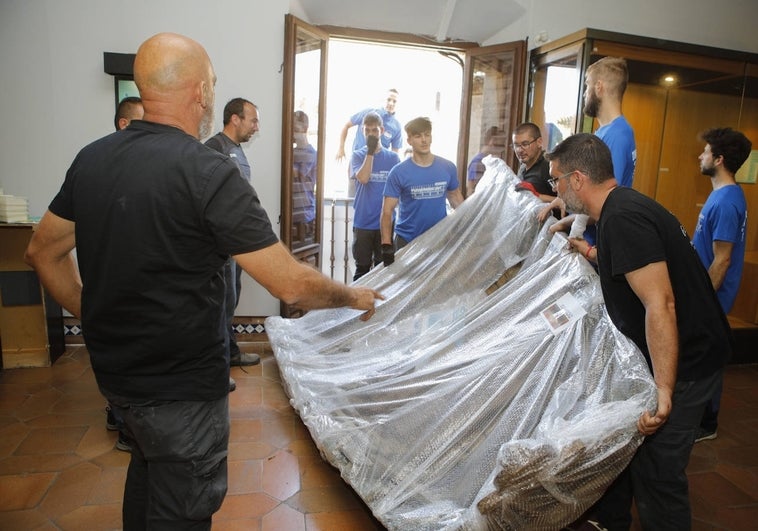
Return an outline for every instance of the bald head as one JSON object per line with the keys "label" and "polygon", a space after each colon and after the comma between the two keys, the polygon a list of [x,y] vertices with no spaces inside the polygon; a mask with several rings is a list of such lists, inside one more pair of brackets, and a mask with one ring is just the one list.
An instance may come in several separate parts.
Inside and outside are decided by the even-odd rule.
{"label": "bald head", "polygon": [[142,99],[145,112],[145,120],[174,126],[201,138],[210,134],[213,123],[213,107],[215,76],[210,59],[205,50],[199,43],[187,37],[172,33],[161,33],[147,39],[139,48],[134,63],[134,78]]}

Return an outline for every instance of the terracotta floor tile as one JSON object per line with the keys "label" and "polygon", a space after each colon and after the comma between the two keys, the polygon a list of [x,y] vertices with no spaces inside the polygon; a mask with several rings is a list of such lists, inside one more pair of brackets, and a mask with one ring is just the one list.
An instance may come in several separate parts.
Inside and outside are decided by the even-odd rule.
{"label": "terracotta floor tile", "polygon": [[73,453],[87,430],[87,426],[78,426],[76,427],[44,428],[31,430],[20,444],[15,452],[15,455],[25,455],[55,453]]}
{"label": "terracotta floor tile", "polygon": [[94,464],[84,462],[61,472],[50,487],[40,506],[41,511],[53,519],[73,511],[87,502],[94,487],[98,484],[102,470]]}
{"label": "terracotta floor tile", "polygon": [[293,454],[299,457],[316,457],[320,459],[320,454],[314,442],[309,438],[303,438],[301,439],[295,440],[288,444],[285,448]]}
{"label": "terracotta floor tile", "polygon": [[110,467],[102,470],[96,482],[93,484],[86,502],[87,505],[114,504],[120,504],[123,500],[124,491],[127,472],[127,467]]}
{"label": "terracotta floor tile", "polygon": [[748,468],[744,468],[726,463],[720,463],[716,466],[715,471],[743,491],[747,495],[751,497],[754,501],[758,502],[758,467]]}
{"label": "terracotta floor tile", "polygon": [[300,490],[287,501],[287,505],[305,513],[350,511],[362,508],[363,504],[359,497],[345,484],[341,484]]}
{"label": "terracotta floor tile", "polygon": [[104,409],[105,401],[101,394],[96,391],[85,391],[67,394],[52,407],[51,411],[55,413],[66,413],[78,411],[99,411]]}
{"label": "terracotta floor tile", "polygon": [[3,512],[0,516],[0,529],[11,531],[31,530],[40,531],[50,529],[56,529],[45,515],[41,514],[38,510],[26,510],[24,511],[13,511]]}
{"label": "terracotta floor tile", "polygon": [[252,459],[244,461],[228,461],[228,489],[227,493],[231,495],[238,494],[249,494],[263,490],[262,488],[263,460],[257,459]]}
{"label": "terracotta floor tile", "polygon": [[81,462],[82,458],[74,454],[70,453],[68,454],[57,454],[10,456],[4,459],[0,459],[0,475],[5,475],[46,472],[56,472],[67,469]]}
{"label": "terracotta floor tile", "polygon": [[0,459],[12,455],[24,439],[28,436],[30,431],[29,427],[22,423],[17,421],[12,424],[7,425],[0,429]]}
{"label": "terracotta floor tile", "polygon": [[280,502],[261,492],[256,493],[237,495],[227,495],[220,509],[214,516],[214,520],[237,520],[245,518],[260,518],[275,508]]}
{"label": "terracotta floor tile", "polygon": [[242,387],[241,380],[237,382],[237,390],[229,395],[230,410],[233,412],[237,410],[262,405],[262,390],[258,386]]}
{"label": "terracotta floor tile", "polygon": [[[121,528],[121,502],[130,454],[113,449],[117,434],[105,430],[105,401],[97,389],[85,348],[72,346],[52,368],[0,370],[0,531],[55,530],[108,530]],[[384,529],[359,497],[339,476],[339,472],[323,459],[282,388],[279,371],[270,349],[262,349],[262,364],[252,367],[231,369],[239,388],[229,397],[232,428],[229,449],[229,491],[213,522],[213,531],[307,530],[312,531],[371,531]],[[758,365],[727,368],[718,439],[696,444],[689,467],[694,512],[693,531],[753,530],[758,519]],[[635,519],[630,531],[642,531]]]}
{"label": "terracotta floor tile", "polygon": [[270,457],[263,460],[263,475],[262,484],[264,492],[276,499],[282,501],[286,500],[300,489],[300,470],[297,457],[285,451],[280,451]]}
{"label": "terracotta floor tile", "polygon": [[35,474],[30,474],[6,476],[0,476],[0,511],[13,511],[30,509],[36,507],[45,495],[51,484],[55,481],[57,473],[37,473]]}
{"label": "terracotta floor tile", "polygon": [[307,531],[380,531],[385,529],[384,526],[365,511],[341,511],[337,512],[311,513],[306,515],[306,527]]}
{"label": "terracotta floor tile", "polygon": [[122,515],[120,502],[115,504],[97,505],[88,505],[79,507],[55,520],[55,522],[63,531],[79,531],[83,530],[92,531],[104,531],[117,530],[122,528]]}
{"label": "terracotta floor tile", "polygon": [[739,531],[748,531],[757,529],[756,522],[758,522],[758,505],[754,504],[752,505],[737,507],[717,507],[713,514],[710,521],[714,529],[721,529]]}
{"label": "terracotta floor tile", "polygon": [[250,519],[252,518],[236,520],[223,520],[219,521],[214,517],[212,524],[211,531],[261,531],[261,519]]}
{"label": "terracotta floor tile", "polygon": [[307,489],[337,485],[343,482],[338,470],[333,467],[319,458],[310,459],[301,457],[299,458],[301,471],[301,484],[303,489]]}
{"label": "terracotta floor tile", "polygon": [[48,413],[53,405],[63,396],[62,392],[57,389],[52,388],[48,388],[27,397],[25,401],[16,409],[16,416],[21,420],[27,420]]}
{"label": "terracotta floor tile", "polygon": [[296,419],[289,417],[284,418],[262,419],[261,421],[262,427],[261,440],[270,444],[278,448],[284,448],[293,441],[297,440],[295,427]]}
{"label": "terracotta floor tile", "polygon": [[230,442],[229,449],[228,459],[230,462],[237,461],[243,461],[249,459],[262,459],[273,455],[277,450],[276,448],[266,443],[255,441],[251,441],[247,442]]}
{"label": "terracotta floor tile", "polygon": [[278,505],[274,510],[263,516],[261,529],[264,531],[280,531],[284,530],[291,531],[306,531],[305,519],[305,515],[285,505]]}
{"label": "terracotta floor tile", "polygon": [[240,419],[232,423],[230,433],[230,442],[251,442],[262,441],[262,424],[260,420],[256,419]]}

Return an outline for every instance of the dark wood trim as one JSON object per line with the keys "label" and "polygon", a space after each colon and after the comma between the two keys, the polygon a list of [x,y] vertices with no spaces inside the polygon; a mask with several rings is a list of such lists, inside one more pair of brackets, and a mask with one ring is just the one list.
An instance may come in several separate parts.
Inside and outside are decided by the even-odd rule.
{"label": "dark wood trim", "polygon": [[383,43],[397,45],[407,45],[416,47],[421,46],[434,49],[452,51],[464,51],[468,49],[480,47],[478,43],[467,41],[446,41],[440,42],[431,37],[420,35],[363,29],[352,28],[329,25],[320,25],[319,28],[327,33],[333,38],[341,38],[359,41],[368,41],[374,43]]}
{"label": "dark wood trim", "polygon": [[[758,54],[749,52],[707,46],[642,36],[589,28],[585,28],[539,47],[532,50],[532,54],[543,54],[571,43],[586,40],[599,40],[636,46],[650,48],[657,50],[677,53],[698,55],[738,61],[758,62]],[[660,58],[655,62],[661,62]]]}

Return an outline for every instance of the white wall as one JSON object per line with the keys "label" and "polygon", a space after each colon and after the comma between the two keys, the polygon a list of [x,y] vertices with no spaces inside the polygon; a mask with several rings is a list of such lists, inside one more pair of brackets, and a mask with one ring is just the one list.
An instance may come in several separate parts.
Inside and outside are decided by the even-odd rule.
{"label": "white wall", "polygon": [[[109,0],[0,0],[0,114],[4,122],[0,132],[0,185],[6,193],[29,197],[31,215],[41,216],[63,180],[64,173],[81,146],[111,131],[114,108],[113,79],[103,72],[103,51],[133,53],[144,39],[160,31],[172,31],[188,35],[205,46],[213,62],[218,79],[215,110],[218,130],[224,103],[237,95],[258,103],[262,116],[262,130],[245,149],[253,167],[254,184],[273,223],[277,222],[280,209],[281,66],[283,53],[284,13],[304,14],[298,0],[132,0],[127,3]],[[533,47],[535,34],[544,29],[551,40],[588,27],[747,51],[758,52],[754,26],[758,20],[757,0],[668,0],[660,2],[621,0],[519,0],[528,11],[522,18],[512,22],[486,44],[529,38]],[[278,314],[278,302],[247,278],[238,315],[260,316]]]}
{"label": "white wall", "polygon": [[[255,9],[264,2],[245,0],[221,0],[214,2],[190,0],[132,0],[126,3],[111,0],[3,0],[0,4],[0,94],[0,115],[5,120],[0,132],[0,185],[5,193],[29,197],[31,216],[41,216],[60,186],[69,165],[81,147],[113,130],[114,98],[113,77],[103,72],[103,52],[134,53],[145,38],[162,31],[171,31],[190,36],[204,45],[212,60],[218,80],[216,88],[216,129],[220,129],[224,103],[239,95],[255,102],[261,110],[261,132],[244,148],[251,163],[255,187],[273,223],[277,222],[280,209],[280,156],[282,79],[280,69],[283,53],[284,16],[289,10],[289,0],[265,0],[265,9]],[[278,302],[247,277],[238,315],[278,315]]]}
{"label": "white wall", "polygon": [[592,28],[648,37],[758,53],[758,40],[755,27],[758,20],[758,1],[753,0],[570,0],[517,0],[526,10],[525,14],[482,44],[493,44],[529,38],[529,47],[534,48],[544,43],[537,42],[538,33],[545,31],[547,35],[547,41],[551,41],[585,28]]}

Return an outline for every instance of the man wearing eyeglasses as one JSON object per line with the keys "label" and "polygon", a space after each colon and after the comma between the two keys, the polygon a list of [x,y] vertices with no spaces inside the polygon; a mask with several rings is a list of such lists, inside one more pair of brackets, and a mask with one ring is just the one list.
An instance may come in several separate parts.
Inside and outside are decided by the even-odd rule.
{"label": "man wearing eyeglasses", "polygon": [[520,162],[517,176],[521,181],[515,189],[529,191],[545,202],[551,202],[556,196],[548,182],[550,176],[548,163],[544,156],[541,132],[536,124],[529,122],[518,125],[512,135],[512,148]]}
{"label": "man wearing eyeglasses", "polygon": [[[630,508],[634,499],[642,529],[679,530],[692,528],[686,469],[704,408],[717,387],[730,352],[730,329],[708,275],[680,222],[660,204],[631,188],[619,186],[614,176],[610,148],[596,135],[583,133],[570,136],[546,155],[557,194],[571,211],[588,215],[597,221],[597,260],[601,286],[608,314],[619,330],[635,342],[645,357],[657,387],[657,407],[655,411],[643,411],[637,420],[637,429],[646,438],[629,464],[593,509],[598,521],[594,527],[612,530],[631,528]],[[588,243],[582,239],[570,239],[572,247],[583,254],[588,253]]]}

